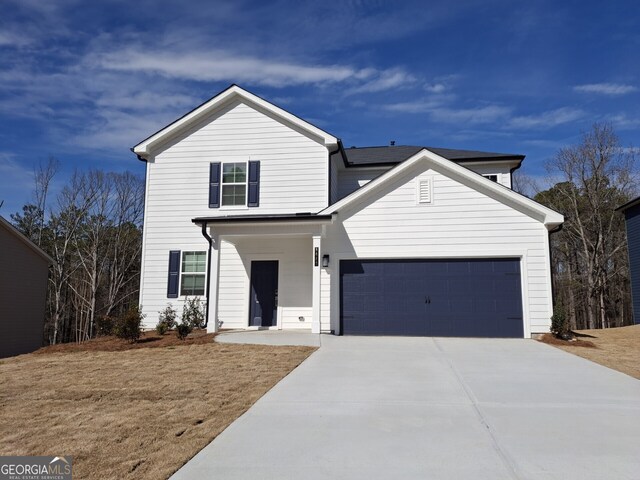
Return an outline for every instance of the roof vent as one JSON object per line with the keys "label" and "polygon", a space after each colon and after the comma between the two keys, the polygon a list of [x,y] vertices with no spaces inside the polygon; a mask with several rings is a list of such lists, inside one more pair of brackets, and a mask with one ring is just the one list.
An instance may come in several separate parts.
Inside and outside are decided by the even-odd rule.
{"label": "roof vent", "polygon": [[432,182],[430,177],[418,179],[417,190],[417,204],[428,204],[432,203]]}
{"label": "roof vent", "polygon": [[390,142],[390,146],[395,146],[395,140],[391,140]]}

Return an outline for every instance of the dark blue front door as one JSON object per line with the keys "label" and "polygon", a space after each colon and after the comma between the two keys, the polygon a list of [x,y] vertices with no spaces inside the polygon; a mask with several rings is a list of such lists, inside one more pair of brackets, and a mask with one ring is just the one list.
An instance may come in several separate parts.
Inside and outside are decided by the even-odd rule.
{"label": "dark blue front door", "polygon": [[341,261],[340,267],[341,295],[341,322],[343,334],[428,336],[490,337],[524,337],[519,259],[502,259],[410,260],[389,260]]}
{"label": "dark blue front door", "polygon": [[268,327],[277,325],[277,315],[278,277],[278,261],[251,261],[250,316],[249,326],[255,326]]}

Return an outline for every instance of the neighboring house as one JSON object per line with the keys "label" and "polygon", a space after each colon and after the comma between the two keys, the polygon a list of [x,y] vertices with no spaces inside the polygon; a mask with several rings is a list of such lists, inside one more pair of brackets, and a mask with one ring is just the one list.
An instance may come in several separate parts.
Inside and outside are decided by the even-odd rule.
{"label": "neighboring house", "polygon": [[0,358],[31,352],[43,346],[45,309],[49,265],[53,263],[52,259],[37,246],[23,235],[5,219],[0,216],[0,262],[3,266],[0,272]]}
{"label": "neighboring house", "polygon": [[132,150],[146,163],[146,192],[140,302],[149,328],[157,322],[158,312],[170,302],[180,310],[187,296],[208,297],[208,328],[258,328],[301,329],[339,334],[530,337],[532,333],[548,332],[553,308],[548,233],[563,223],[563,216],[511,190],[511,174],[525,158],[519,155],[404,146],[344,148],[338,138],[247,91],[234,85],[135,146]]}
{"label": "neighboring house", "polygon": [[622,212],[625,216],[627,237],[631,287],[634,323],[640,324],[640,196],[619,207],[615,210]]}

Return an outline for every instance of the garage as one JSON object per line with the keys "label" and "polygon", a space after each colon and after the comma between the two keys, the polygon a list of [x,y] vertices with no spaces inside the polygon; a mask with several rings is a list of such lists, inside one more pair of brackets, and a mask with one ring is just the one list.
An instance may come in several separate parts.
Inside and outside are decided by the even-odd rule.
{"label": "garage", "polygon": [[521,279],[519,258],[484,258],[480,259],[431,259],[373,260],[341,260],[340,265],[340,310],[341,332],[346,335],[452,336],[461,337],[509,337],[520,338],[524,337]]}

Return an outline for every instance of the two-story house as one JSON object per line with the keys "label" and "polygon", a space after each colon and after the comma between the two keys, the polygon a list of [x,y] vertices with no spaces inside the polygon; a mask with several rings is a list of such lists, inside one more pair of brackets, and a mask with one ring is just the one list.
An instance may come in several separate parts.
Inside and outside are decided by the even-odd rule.
{"label": "two-story house", "polygon": [[298,329],[339,334],[515,337],[548,332],[553,309],[548,234],[562,224],[563,216],[511,190],[511,174],[524,161],[522,155],[404,146],[345,148],[338,138],[234,84],[227,89],[143,141],[132,149],[146,164],[146,187],[140,303],[149,328],[157,322],[158,312],[170,302],[180,310],[186,297],[206,298],[208,330],[257,328]]}

